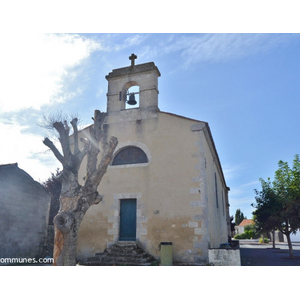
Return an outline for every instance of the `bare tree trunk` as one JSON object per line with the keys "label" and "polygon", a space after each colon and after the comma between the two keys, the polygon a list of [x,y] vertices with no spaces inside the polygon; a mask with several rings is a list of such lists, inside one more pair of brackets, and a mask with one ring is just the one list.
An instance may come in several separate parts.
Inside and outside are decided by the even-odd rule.
{"label": "bare tree trunk", "polygon": [[78,196],[74,196],[71,198],[62,196],[60,199],[60,210],[54,219],[55,232],[54,245],[54,252],[53,256],[54,260],[54,265],[61,265],[72,266],[76,264],[76,248],[78,232],[80,227],[81,222],[86,212],[92,204],[98,204],[102,199],[102,198],[95,189],[95,191],[89,191],[83,186],[78,193]]}
{"label": "bare tree trunk", "polygon": [[272,232],[273,246],[274,250],[275,248],[275,231],[273,228]]}
{"label": "bare tree trunk", "polygon": [[[60,199],[60,208],[58,213],[54,219],[55,234],[54,245],[54,265],[64,265],[71,266],[76,264],[76,247],[79,228],[84,215],[91,205],[97,204],[102,200],[102,196],[98,194],[97,189],[102,179],[113,156],[113,154],[118,142],[115,137],[111,137],[108,143],[104,145],[104,152],[98,166],[98,156],[100,152],[99,143],[104,136],[102,132],[102,126],[105,115],[96,109],[94,117],[94,126],[90,127],[90,141],[82,140],[84,147],[81,151],[79,149],[78,140],[77,117],[71,121],[74,131],[74,146],[73,153],[71,150],[69,136],[69,128],[66,121],[53,123],[53,127],[58,131],[63,152],[63,156],[48,138],[45,138],[44,144],[50,148],[56,157],[63,165],[63,170],[60,179],[62,183],[62,189]],[[79,185],[78,180],[78,173],[82,160],[87,153],[87,157],[86,178],[83,186]]]}
{"label": "bare tree trunk", "polygon": [[291,258],[294,258],[293,250],[290,236],[290,232],[287,232],[286,235],[289,249],[289,253]]}
{"label": "bare tree trunk", "polygon": [[289,229],[290,225],[289,227],[289,220],[287,220],[289,219],[285,220],[285,228],[283,233],[286,235],[289,249],[290,258],[294,258],[293,250],[290,236],[291,233]]}
{"label": "bare tree trunk", "polygon": [[72,216],[73,215],[67,214],[58,214],[55,218],[54,224],[55,224],[54,253],[53,254],[54,261],[53,265],[58,266],[72,266],[76,265],[76,247],[78,230],[76,230],[74,225],[75,221]]}
{"label": "bare tree trunk", "polygon": [[81,222],[84,215],[84,213],[78,213],[76,210],[77,204],[79,201],[78,197],[68,198],[64,198],[60,198],[61,206],[59,213],[55,216],[54,221],[55,230],[54,247],[54,251],[53,255],[54,261],[54,265],[64,265],[71,266],[76,264],[76,247],[78,231]]}

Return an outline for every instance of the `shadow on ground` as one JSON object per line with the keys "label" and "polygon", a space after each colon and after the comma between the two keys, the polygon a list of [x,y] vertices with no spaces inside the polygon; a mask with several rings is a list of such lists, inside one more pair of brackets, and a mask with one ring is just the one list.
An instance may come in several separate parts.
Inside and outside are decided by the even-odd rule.
{"label": "shadow on ground", "polygon": [[285,249],[275,248],[276,249],[268,248],[261,248],[263,249],[255,248],[246,248],[240,247],[241,263],[242,266],[300,266],[300,250],[294,250],[294,258],[290,258],[289,251]]}

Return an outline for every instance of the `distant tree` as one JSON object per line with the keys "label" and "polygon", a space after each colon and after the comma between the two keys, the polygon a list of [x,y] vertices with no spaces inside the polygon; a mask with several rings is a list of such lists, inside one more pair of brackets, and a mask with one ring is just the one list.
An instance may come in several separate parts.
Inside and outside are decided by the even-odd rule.
{"label": "distant tree", "polygon": [[[261,179],[260,180],[262,187],[262,191],[255,190],[256,196],[255,195],[256,203],[251,205],[257,209],[253,213],[253,218],[255,222],[255,226],[257,231],[262,235],[268,235],[268,233],[273,232],[280,227],[280,217],[282,206],[277,197],[273,189],[272,188],[272,184],[269,178],[267,182]],[[273,236],[273,248],[275,248],[275,244],[274,233]]]}
{"label": "distant tree", "polygon": [[232,221],[234,221],[234,217],[232,215],[230,218],[230,225],[231,233],[234,233],[236,224],[236,223]]}
{"label": "distant tree", "polygon": [[235,215],[235,222],[237,226],[246,218],[243,213],[242,213],[240,209],[237,209]]}
{"label": "distant tree", "polygon": [[273,187],[277,196],[282,205],[281,220],[281,227],[277,229],[287,236],[288,245],[289,245],[290,256],[293,257],[293,253],[291,241],[290,236],[293,232],[294,234],[300,226],[300,162],[299,155],[295,155],[292,169],[289,167],[287,162],[279,161],[278,165],[279,169],[275,173],[275,179],[273,183]]}
{"label": "distant tree", "polygon": [[289,248],[290,257],[293,257],[293,251],[290,236],[293,232],[294,234],[300,226],[300,164],[299,155],[295,155],[292,168],[289,167],[287,162],[279,161],[278,166],[279,167],[275,174],[273,183],[269,177],[267,182],[260,178],[262,186],[262,191],[256,191],[256,204],[252,205],[257,209],[254,212],[257,222],[262,229],[271,231],[277,229],[281,231],[285,235],[286,235]]}
{"label": "distant tree", "polygon": [[55,174],[51,172],[51,177],[50,177],[45,181],[42,184],[43,186],[46,190],[51,196],[51,200],[49,218],[49,225],[53,225],[53,219],[58,212],[59,208],[59,200],[61,192],[62,185],[60,179],[59,181],[59,177],[61,173],[61,172],[58,167]]}
{"label": "distant tree", "polygon": [[[113,156],[114,151],[118,143],[117,138],[111,137],[109,140],[102,128],[106,114],[96,110],[94,114],[94,124],[89,127],[89,137],[80,139],[83,145],[82,149],[79,149],[78,118],[73,118],[70,123],[73,129],[72,144],[71,148],[70,133],[70,128],[67,121],[60,118],[49,118],[48,126],[55,129],[58,133],[62,151],[62,154],[50,139],[46,137],[43,142],[53,153],[58,160],[62,165],[63,169],[59,177],[62,186],[60,198],[60,207],[58,213],[54,219],[54,226],[55,232],[53,258],[54,258],[54,265],[76,265],[76,247],[78,231],[82,220],[86,212],[92,204],[97,204],[102,200],[102,196],[98,192],[98,187],[102,179]],[[78,171],[85,156],[87,156],[86,173],[84,184],[80,185],[78,179]],[[99,164],[98,161],[100,150],[99,143],[102,142],[103,152]]]}

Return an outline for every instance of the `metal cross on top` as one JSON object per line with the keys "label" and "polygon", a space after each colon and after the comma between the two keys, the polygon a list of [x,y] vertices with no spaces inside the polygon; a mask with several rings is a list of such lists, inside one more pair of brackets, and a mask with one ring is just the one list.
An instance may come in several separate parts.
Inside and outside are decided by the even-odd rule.
{"label": "metal cross on top", "polygon": [[131,67],[133,67],[135,63],[135,59],[137,59],[137,56],[136,55],[132,53],[130,57],[129,58],[131,61]]}

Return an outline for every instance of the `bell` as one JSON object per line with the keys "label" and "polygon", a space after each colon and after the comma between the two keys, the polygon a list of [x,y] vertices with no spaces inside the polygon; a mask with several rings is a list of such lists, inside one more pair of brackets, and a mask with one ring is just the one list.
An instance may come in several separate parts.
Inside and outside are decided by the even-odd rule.
{"label": "bell", "polygon": [[137,103],[135,99],[135,97],[134,93],[131,93],[129,96],[129,100],[126,102],[130,105],[136,105]]}

